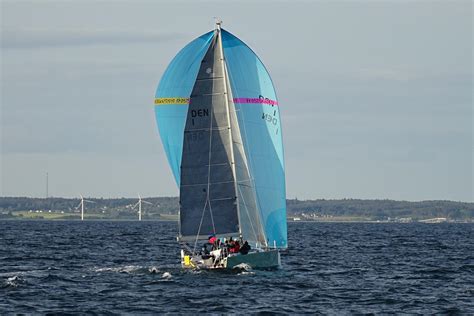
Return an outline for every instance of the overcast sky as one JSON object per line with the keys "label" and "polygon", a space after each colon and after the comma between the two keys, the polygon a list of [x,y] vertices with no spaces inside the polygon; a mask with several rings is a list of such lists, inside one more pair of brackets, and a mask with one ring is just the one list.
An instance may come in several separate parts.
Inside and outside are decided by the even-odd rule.
{"label": "overcast sky", "polygon": [[273,78],[281,107],[285,151],[288,198],[366,198],[414,200],[441,199],[473,201],[473,128],[472,1],[335,2],[283,1],[254,3],[250,1],[103,1],[1,1],[2,20],[1,78],[1,195],[45,197],[45,172],[49,172],[49,195],[74,198],[81,194],[94,197],[177,196],[178,192],[163,150],[155,121],[153,104],[155,89],[168,63],[185,44],[213,28],[213,16],[222,17],[225,28],[246,42],[262,59]]}

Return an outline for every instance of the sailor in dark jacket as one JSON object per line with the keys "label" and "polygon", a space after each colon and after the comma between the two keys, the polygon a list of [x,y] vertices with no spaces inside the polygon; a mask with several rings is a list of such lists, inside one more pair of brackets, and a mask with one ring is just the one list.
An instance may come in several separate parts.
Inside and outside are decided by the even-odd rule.
{"label": "sailor in dark jacket", "polygon": [[243,246],[240,248],[239,252],[243,255],[249,254],[248,253],[251,248],[247,241],[245,241]]}

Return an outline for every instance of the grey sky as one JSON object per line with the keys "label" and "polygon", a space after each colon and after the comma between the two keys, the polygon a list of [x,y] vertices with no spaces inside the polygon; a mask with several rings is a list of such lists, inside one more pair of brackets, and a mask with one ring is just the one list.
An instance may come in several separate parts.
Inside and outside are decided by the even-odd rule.
{"label": "grey sky", "polygon": [[71,2],[2,1],[1,96],[1,196],[45,196],[45,173],[49,172],[50,195],[72,197],[81,194],[94,197],[149,196],[177,195],[178,191],[167,163],[155,123],[153,101],[155,89],[168,63],[186,43],[213,28],[213,16],[220,16],[224,21],[224,27],[247,43],[260,56],[272,75],[281,104],[287,173],[287,196],[302,198],[383,198],[410,200],[443,199],[473,201],[473,168],[472,1],[436,2],[314,2],[306,1],[254,2],[147,1]]}

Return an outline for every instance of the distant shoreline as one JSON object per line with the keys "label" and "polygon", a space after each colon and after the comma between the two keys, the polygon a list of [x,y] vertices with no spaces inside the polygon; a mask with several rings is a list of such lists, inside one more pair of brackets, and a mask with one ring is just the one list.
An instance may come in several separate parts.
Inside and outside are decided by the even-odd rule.
{"label": "distant shoreline", "polygon": [[[402,223],[423,221],[442,222],[474,222],[474,203],[447,201],[428,201],[416,202],[385,200],[371,200],[351,199],[329,200],[324,199],[314,200],[287,199],[286,203],[288,221],[305,221],[328,222],[398,222]],[[80,216],[79,198],[72,199],[52,197],[48,198],[0,197],[0,219],[13,218],[17,217],[26,219],[33,218],[42,218],[49,220],[79,220]],[[88,198],[91,202],[86,202],[84,209],[85,219],[106,220],[138,220],[137,198],[120,198],[114,199]],[[178,221],[179,205],[179,197],[150,197],[142,199],[148,204],[142,205],[142,220]]]}
{"label": "distant shoreline", "polygon": [[[294,218],[287,218],[287,223],[362,223],[385,224],[413,224],[417,223],[428,224],[473,224],[474,220],[456,220],[432,221],[432,222],[424,220],[420,221],[411,221],[407,222],[393,221],[388,221],[361,219],[347,219],[343,218],[333,218],[329,220],[294,220]],[[73,222],[82,222],[81,218],[47,218],[33,217],[27,218],[15,216],[14,217],[4,218],[0,218],[0,221],[37,221],[60,222],[64,222],[68,221]],[[85,217],[84,221],[91,222],[140,222],[138,219],[132,218],[89,218]],[[171,218],[154,218],[142,219],[141,222],[178,222],[179,220],[177,215],[175,219]]]}

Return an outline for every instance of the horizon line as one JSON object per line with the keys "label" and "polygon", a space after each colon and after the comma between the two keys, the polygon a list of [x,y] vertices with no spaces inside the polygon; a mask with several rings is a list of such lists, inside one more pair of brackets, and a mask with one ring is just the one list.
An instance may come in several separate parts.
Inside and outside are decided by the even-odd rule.
{"label": "horizon line", "polygon": [[[350,197],[342,198],[310,198],[300,199],[297,197],[290,198],[286,197],[287,201],[291,200],[302,201],[311,201],[326,200],[330,201],[347,200],[373,201],[385,201],[408,202],[412,203],[427,202],[446,202],[467,203],[474,204],[474,201],[448,200],[450,199],[435,199],[415,200],[411,200],[399,199],[401,200],[386,198],[348,198]],[[47,197],[23,196],[0,196],[0,199],[7,198],[18,198],[41,199],[74,199],[80,200],[80,197],[49,196]],[[138,199],[135,197],[98,197],[84,196],[84,198],[100,200],[101,199],[105,200],[120,199]],[[167,198],[179,198],[179,196],[150,196],[146,197],[142,197],[142,199]]]}

